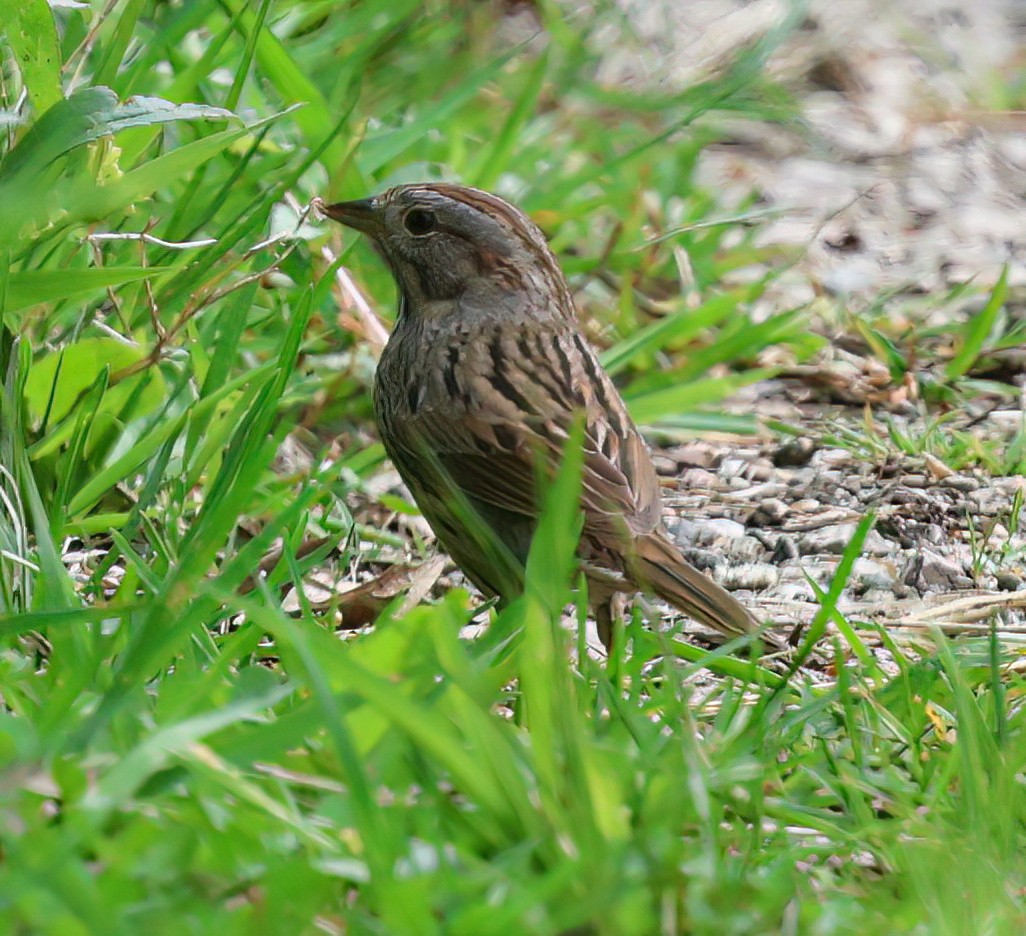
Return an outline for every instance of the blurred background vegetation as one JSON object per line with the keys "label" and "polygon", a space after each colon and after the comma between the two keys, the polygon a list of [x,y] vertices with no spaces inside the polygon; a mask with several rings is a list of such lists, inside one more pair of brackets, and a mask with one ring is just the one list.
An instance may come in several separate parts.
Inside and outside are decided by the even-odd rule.
{"label": "blurred background vegetation", "polygon": [[[832,682],[786,682],[768,669],[698,654],[724,674],[692,708],[695,673],[682,648],[634,627],[634,653],[605,669],[582,654],[572,668],[558,612],[569,598],[569,519],[554,500],[525,597],[475,642],[456,639],[475,612],[461,590],[413,611],[391,603],[372,633],[344,642],[298,586],[290,608],[280,596],[332,553],[343,570],[408,545],[407,531],[373,518],[414,514],[386,480],[369,407],[375,353],[395,298],[389,275],[369,250],[309,214],[310,198],[357,198],[402,181],[443,178],[496,190],[523,206],[546,231],[576,289],[585,325],[640,421],[671,433],[689,430],[755,432],[756,414],[727,404],[734,390],[811,360],[829,344],[828,330],[810,327],[813,302],[759,303],[802,252],[758,240],[767,211],[755,192],[727,205],[695,172],[701,152],[740,123],[801,127],[801,108],[765,63],[805,22],[797,5],[685,88],[603,78],[609,48],[641,42],[615,3],[268,0],[27,2],[0,7],[0,765],[0,928],[9,933],[333,933],[1022,932],[1023,736],[1015,686],[996,678],[997,644],[920,659],[894,647],[899,675],[838,669]],[[978,312],[945,328],[941,404],[958,405],[986,354],[1022,344],[1022,328],[1002,315],[1008,277],[980,286]],[[859,335],[900,387],[928,326],[918,322],[897,339],[883,306],[868,312]],[[1025,463],[1022,431],[1008,445],[935,443],[954,459],[1008,473]],[[836,612],[827,595],[820,624]]]}

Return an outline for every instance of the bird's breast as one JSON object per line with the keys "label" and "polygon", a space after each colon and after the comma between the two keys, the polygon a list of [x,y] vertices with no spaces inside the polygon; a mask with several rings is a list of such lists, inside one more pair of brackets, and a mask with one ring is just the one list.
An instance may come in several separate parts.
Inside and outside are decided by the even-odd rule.
{"label": "bird's breast", "polygon": [[429,422],[436,430],[449,423],[456,433],[467,420],[490,425],[519,425],[532,430],[545,421],[567,426],[575,412],[591,410],[597,401],[595,379],[599,372],[590,351],[577,332],[555,323],[521,320],[507,314],[500,316],[454,317],[454,321],[403,321],[393,333],[378,365],[375,399],[382,432],[413,432]]}
{"label": "bird's breast", "polygon": [[394,331],[380,359],[376,373],[374,399],[377,419],[386,447],[391,443],[431,450],[456,442],[453,435],[475,408],[471,380],[467,369],[474,342],[471,337],[456,330],[425,328],[414,323],[407,323]]}

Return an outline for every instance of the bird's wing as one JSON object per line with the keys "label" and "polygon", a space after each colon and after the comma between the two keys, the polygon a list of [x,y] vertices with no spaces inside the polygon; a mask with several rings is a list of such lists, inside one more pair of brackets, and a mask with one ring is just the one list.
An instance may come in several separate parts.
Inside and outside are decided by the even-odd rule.
{"label": "bird's wing", "polygon": [[574,418],[582,411],[585,419],[582,482],[586,533],[630,538],[653,531],[661,521],[660,487],[648,450],[611,381],[579,335],[566,333],[525,341],[501,336],[490,346],[466,351],[460,359],[465,367],[453,374],[453,385],[466,388],[476,405],[466,410],[443,404],[427,405],[408,424],[407,443],[431,453],[468,498],[511,513],[534,517],[537,513],[537,473],[549,476],[562,456]]}

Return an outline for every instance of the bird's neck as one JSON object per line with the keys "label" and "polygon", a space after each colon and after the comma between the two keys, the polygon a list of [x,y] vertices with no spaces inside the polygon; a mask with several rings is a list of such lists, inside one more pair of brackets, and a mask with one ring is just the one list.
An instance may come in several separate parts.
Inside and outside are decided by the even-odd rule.
{"label": "bird's neck", "polygon": [[541,289],[534,289],[529,283],[513,290],[487,280],[472,281],[461,294],[451,299],[432,300],[402,292],[400,298],[396,329],[409,329],[442,336],[448,331],[465,330],[468,325],[474,330],[491,322],[555,325],[575,320],[576,313],[552,302]]}

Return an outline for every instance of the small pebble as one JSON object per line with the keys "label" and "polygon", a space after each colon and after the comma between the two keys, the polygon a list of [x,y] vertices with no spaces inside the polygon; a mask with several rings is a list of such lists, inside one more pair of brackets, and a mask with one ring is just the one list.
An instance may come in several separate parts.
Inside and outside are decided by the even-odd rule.
{"label": "small pebble", "polygon": [[679,486],[688,489],[698,488],[710,490],[715,490],[721,486],[720,480],[716,474],[701,468],[688,468],[682,472],[679,478]]}
{"label": "small pebble", "polygon": [[724,459],[720,466],[719,471],[720,475],[726,477],[739,476],[745,474],[749,466],[749,461],[739,458],[729,457]]}
{"label": "small pebble", "polygon": [[806,465],[817,448],[812,439],[805,437],[797,437],[786,441],[773,454],[773,463],[778,467],[800,467]]}
{"label": "small pebble", "polygon": [[745,536],[745,525],[733,520],[724,518],[704,521],[700,526],[704,526],[706,532],[705,536],[700,535],[700,540],[714,543],[719,540],[732,540]]}
{"label": "small pebble", "polygon": [[683,446],[670,453],[676,458],[678,465],[682,466],[709,469],[717,464],[720,456],[711,446],[698,443]]}
{"label": "small pebble", "polygon": [[853,584],[853,588],[857,594],[862,594],[875,589],[889,590],[893,584],[896,577],[896,570],[889,570],[883,563],[864,557],[858,557],[854,563],[851,580]]}
{"label": "small pebble", "polygon": [[[798,538],[798,547],[802,555],[840,555],[844,553],[855,533],[858,524],[852,522],[832,525],[800,534]],[[893,547],[875,530],[871,530],[864,541],[862,555],[871,556],[885,556],[893,553]]]}
{"label": "small pebble", "polygon": [[749,525],[758,527],[765,526],[779,526],[784,519],[789,515],[790,509],[786,503],[778,498],[768,498],[763,500],[749,518]]}
{"label": "small pebble", "polygon": [[749,562],[741,564],[728,566],[724,569],[720,580],[724,587],[731,590],[746,589],[760,591],[774,586],[780,581],[780,572],[776,566],[766,562]]}
{"label": "small pebble", "polygon": [[955,473],[953,469],[935,456],[929,453],[925,453],[923,459],[928,471],[935,480],[941,480],[953,477]]}
{"label": "small pebble", "polygon": [[951,560],[931,550],[924,549],[913,555],[902,577],[905,584],[916,588],[922,593],[927,593],[973,587],[973,583],[962,564]]}
{"label": "small pebble", "polygon": [[777,540],[771,557],[771,561],[777,564],[782,564],[798,558],[800,554],[798,546],[794,538],[789,535],[781,535]]}
{"label": "small pebble", "polygon": [[959,491],[966,492],[976,490],[980,487],[980,481],[970,476],[955,474],[943,479],[939,484],[943,487],[950,488]]}
{"label": "small pebble", "polygon": [[996,572],[995,576],[997,587],[1002,590],[1012,592],[1020,590],[1026,585],[1021,577],[1012,572],[1005,570]]}

